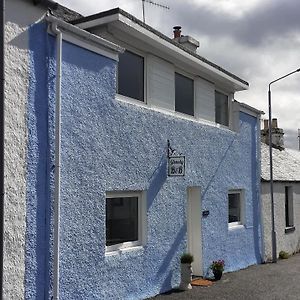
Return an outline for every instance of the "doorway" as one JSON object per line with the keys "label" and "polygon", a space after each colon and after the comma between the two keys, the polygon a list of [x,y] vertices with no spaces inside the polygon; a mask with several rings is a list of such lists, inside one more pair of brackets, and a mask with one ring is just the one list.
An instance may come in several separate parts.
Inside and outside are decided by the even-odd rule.
{"label": "doorway", "polygon": [[187,202],[187,218],[188,248],[188,252],[192,254],[194,258],[194,262],[192,264],[193,274],[197,276],[203,276],[202,251],[202,205],[200,187],[189,187],[187,190],[188,201]]}

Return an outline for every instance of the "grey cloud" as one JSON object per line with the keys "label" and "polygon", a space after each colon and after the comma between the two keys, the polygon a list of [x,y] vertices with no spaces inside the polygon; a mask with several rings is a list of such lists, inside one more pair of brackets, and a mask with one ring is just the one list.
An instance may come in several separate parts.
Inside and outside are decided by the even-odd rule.
{"label": "grey cloud", "polygon": [[172,2],[170,13],[166,14],[168,19],[185,20],[187,27],[191,30],[213,37],[223,37],[229,35],[240,42],[252,46],[258,46],[273,37],[283,36],[300,29],[300,0],[273,0],[261,2],[242,16],[238,18],[228,14],[212,11],[204,6],[197,6],[183,2]]}

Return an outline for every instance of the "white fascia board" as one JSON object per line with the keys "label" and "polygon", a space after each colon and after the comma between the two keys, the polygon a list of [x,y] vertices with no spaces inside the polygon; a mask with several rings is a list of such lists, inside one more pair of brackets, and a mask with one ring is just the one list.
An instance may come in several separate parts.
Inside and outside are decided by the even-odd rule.
{"label": "white fascia board", "polygon": [[231,86],[233,90],[231,92],[246,90],[250,87],[246,84],[245,84],[201,60],[160,37],[158,35],[119,13],[118,13],[75,25],[83,29],[94,28],[98,26],[109,24],[113,27],[126,33],[146,43],[149,43],[160,51],[165,53],[175,61],[181,62],[183,64],[187,67],[191,67],[197,70],[202,74],[206,74],[218,83],[225,83],[225,86]]}
{"label": "white fascia board", "polygon": [[[264,112],[257,109],[244,103],[239,102],[240,106],[240,111],[248,114],[253,116],[257,118],[260,118],[260,116],[265,114]],[[236,102],[238,102],[237,100]]]}
{"label": "white fascia board", "polygon": [[125,49],[107,40],[77,27],[61,20],[50,15],[46,15],[46,21],[53,24],[57,24],[57,25],[63,34],[63,39],[69,42],[89,50],[99,54],[103,55],[112,59],[118,61],[118,54],[124,52]]}

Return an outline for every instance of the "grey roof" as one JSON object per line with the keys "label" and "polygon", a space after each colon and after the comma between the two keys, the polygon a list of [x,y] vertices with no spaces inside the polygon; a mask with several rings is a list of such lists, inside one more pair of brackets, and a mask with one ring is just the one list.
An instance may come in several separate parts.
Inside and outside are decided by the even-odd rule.
{"label": "grey roof", "polygon": [[84,17],[80,14],[74,11],[55,2],[51,0],[33,0],[33,3],[36,5],[42,5],[50,10],[52,15],[64,21],[69,22],[74,20],[75,19],[81,18]]}
{"label": "grey roof", "polygon": [[[273,147],[272,156],[273,160],[273,180],[276,181],[283,181],[281,182],[292,181],[290,182],[300,181],[300,151],[292,149],[285,148],[284,150],[280,150]],[[261,177],[263,181],[269,181],[270,177],[269,150],[269,146],[263,143],[261,145]]]}
{"label": "grey roof", "polygon": [[110,10],[99,13],[85,17],[74,20],[70,22],[74,25],[94,20],[102,18],[108,16],[116,14],[120,14],[131,20],[149,31],[150,31],[159,37],[183,50],[193,56],[207,64],[222,72],[227,75],[236,80],[249,87],[249,83],[235,75],[203,57],[192,51],[188,49],[172,39],[153,28],[125,11],[119,8],[115,8]]}

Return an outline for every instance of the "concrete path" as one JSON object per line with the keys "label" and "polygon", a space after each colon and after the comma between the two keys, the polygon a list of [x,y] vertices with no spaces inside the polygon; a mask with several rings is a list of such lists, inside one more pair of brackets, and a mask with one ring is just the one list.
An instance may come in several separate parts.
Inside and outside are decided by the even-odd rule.
{"label": "concrete path", "polygon": [[228,299],[235,300],[243,299],[256,300],[293,300],[291,299],[300,300],[300,254],[297,254],[285,260],[280,260],[275,264],[265,264],[253,266],[246,269],[230,273],[225,273],[220,281],[216,282],[210,287],[193,287],[192,290],[183,292],[173,291],[148,299],[159,300],[168,300],[203,299],[207,300],[211,299],[216,300],[224,300]]}

